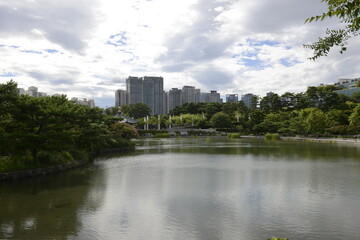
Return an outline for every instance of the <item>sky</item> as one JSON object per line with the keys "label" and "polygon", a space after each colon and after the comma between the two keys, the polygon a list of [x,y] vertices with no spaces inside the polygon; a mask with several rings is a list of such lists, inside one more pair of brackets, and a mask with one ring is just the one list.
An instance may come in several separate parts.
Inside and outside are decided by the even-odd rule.
{"label": "sky", "polygon": [[334,83],[340,78],[353,78],[360,77],[360,37],[349,40],[348,50],[343,54],[338,53],[338,49],[333,49],[328,56],[311,62],[312,51],[304,48],[303,44],[316,41],[320,36],[324,36],[325,30],[342,27],[336,18],[320,22],[304,24],[306,18],[326,12],[326,5],[319,0],[129,0],[0,0],[0,83],[5,83],[12,79],[21,87],[26,89],[31,86],[37,86],[41,92],[66,94],[69,98],[73,97],[94,99],[97,106],[110,107],[115,105],[114,94],[117,89],[125,89],[125,79],[129,76],[163,76],[165,90],[186,85],[194,86],[204,92],[216,90],[223,95],[235,93],[240,95],[250,93],[262,96],[271,91],[280,94],[288,91],[296,93],[306,91],[306,87]]}

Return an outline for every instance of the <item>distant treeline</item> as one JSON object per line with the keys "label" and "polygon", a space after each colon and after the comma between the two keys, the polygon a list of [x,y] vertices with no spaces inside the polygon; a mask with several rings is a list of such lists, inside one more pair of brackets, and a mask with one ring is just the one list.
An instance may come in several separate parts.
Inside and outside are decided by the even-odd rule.
{"label": "distant treeline", "polygon": [[89,159],[89,153],[96,153],[104,149],[123,147],[132,145],[129,139],[137,134],[136,129],[128,125],[119,123],[119,119],[110,114],[106,114],[101,108],[90,108],[86,106],[79,105],[67,99],[66,96],[55,96],[41,97],[37,98],[24,95],[19,95],[17,91],[17,84],[12,81],[5,84],[0,84],[0,172],[40,167],[69,162],[84,160]]}
{"label": "distant treeline", "polygon": [[[318,87],[309,87],[306,92],[297,94],[288,92],[281,95],[275,94],[270,94],[262,98],[254,97],[251,102],[250,107],[246,107],[243,101],[236,103],[187,103],[172,110],[169,115],[161,115],[161,127],[164,128],[171,126],[191,126],[198,128],[206,128],[213,127],[227,131],[238,132],[242,134],[256,134],[277,133],[290,136],[297,135],[323,136],[326,135],[355,135],[360,133],[360,92],[356,92],[351,98],[334,92],[340,88],[333,86],[320,86]],[[147,123],[153,128],[157,128],[158,121],[158,117],[150,117]],[[146,110],[141,116],[137,115],[136,116],[140,122],[138,127],[142,127],[146,123],[142,117],[147,114]],[[138,113],[136,106],[134,105],[132,111]],[[128,112],[131,116],[133,112]]]}

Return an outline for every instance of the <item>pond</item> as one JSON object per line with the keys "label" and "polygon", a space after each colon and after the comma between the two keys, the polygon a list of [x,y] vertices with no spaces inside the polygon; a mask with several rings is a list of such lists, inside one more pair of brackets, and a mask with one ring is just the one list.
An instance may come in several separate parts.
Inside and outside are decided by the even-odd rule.
{"label": "pond", "polygon": [[115,156],[99,158],[87,167],[49,176],[0,183],[0,239],[115,239],[147,239],[151,240],[174,239],[198,239],[205,240],[220,239],[265,240],[271,237],[285,237],[295,240],[325,239],[330,240],[351,240],[360,239],[360,145],[279,141],[275,142],[252,139],[229,140],[222,138],[177,138],[175,139],[161,139],[137,140],[137,150]]}

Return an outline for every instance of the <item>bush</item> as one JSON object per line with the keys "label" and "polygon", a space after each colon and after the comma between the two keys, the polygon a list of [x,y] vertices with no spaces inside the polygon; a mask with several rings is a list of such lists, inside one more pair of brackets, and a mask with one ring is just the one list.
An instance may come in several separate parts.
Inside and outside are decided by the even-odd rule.
{"label": "bush", "polygon": [[227,136],[228,139],[235,139],[240,138],[240,133],[229,133]]}
{"label": "bush", "polygon": [[139,134],[136,128],[131,125],[123,123],[115,123],[110,127],[110,131],[112,136],[116,136],[121,137],[127,139],[136,138],[140,135]]}
{"label": "bush", "polygon": [[162,133],[157,133],[155,134],[155,138],[169,138],[169,133],[167,132],[160,132]]}
{"label": "bush", "polygon": [[274,134],[268,133],[265,135],[265,140],[280,140],[281,139],[279,134],[277,133]]}

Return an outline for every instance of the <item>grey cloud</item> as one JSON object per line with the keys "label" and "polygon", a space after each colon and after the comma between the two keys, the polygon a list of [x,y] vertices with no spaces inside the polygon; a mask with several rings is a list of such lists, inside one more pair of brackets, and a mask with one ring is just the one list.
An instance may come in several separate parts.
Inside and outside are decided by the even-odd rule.
{"label": "grey cloud", "polygon": [[25,73],[31,77],[44,83],[49,83],[54,86],[61,85],[69,85],[69,86],[73,85],[76,80],[76,77],[80,75],[80,72],[76,70],[66,70],[61,73],[57,74],[52,74],[46,73],[39,71],[25,71]]}
{"label": "grey cloud", "polygon": [[109,79],[102,78],[106,81],[103,81],[97,84],[98,85],[112,86],[116,86],[121,85],[121,86],[125,84],[125,78],[122,78],[117,77]]}
{"label": "grey cloud", "polygon": [[200,83],[207,87],[207,89],[211,90],[212,89],[219,89],[223,88],[227,85],[232,83],[233,79],[233,76],[226,71],[221,69],[210,67],[197,72],[193,72],[193,77]]}
{"label": "grey cloud", "polygon": [[298,0],[263,0],[259,1],[259,5],[252,11],[248,12],[248,15],[253,17],[249,17],[249,21],[243,26],[249,31],[259,32],[264,33],[269,33],[280,32],[285,28],[290,27],[295,25],[299,26],[304,24],[305,19],[312,16],[320,14],[326,10],[325,4],[321,4],[321,1],[307,0],[298,1]]}
{"label": "grey cloud", "polygon": [[215,20],[221,13],[221,11],[214,11],[215,8],[220,7],[227,8],[231,5],[229,1],[224,1],[220,2],[214,1],[201,0],[195,5],[194,9],[197,11],[198,16],[195,22],[190,26],[177,34],[170,36],[167,40],[165,44],[169,52],[158,57],[156,61],[167,64],[163,68],[164,71],[172,72],[181,71],[196,65],[199,63],[215,59],[221,56],[224,52],[224,50],[233,42],[230,40],[225,38],[221,39],[216,38],[215,36],[221,24]]}
{"label": "grey cloud", "polygon": [[34,32],[35,29],[43,33],[43,37],[55,43],[60,45],[64,48],[78,53],[82,52],[86,46],[86,38],[90,36],[90,33],[95,24],[94,10],[98,4],[96,0],[63,1],[51,0],[39,0],[34,2],[14,1],[0,6],[0,33],[2,37],[18,35],[22,35],[34,37],[41,37]]}

